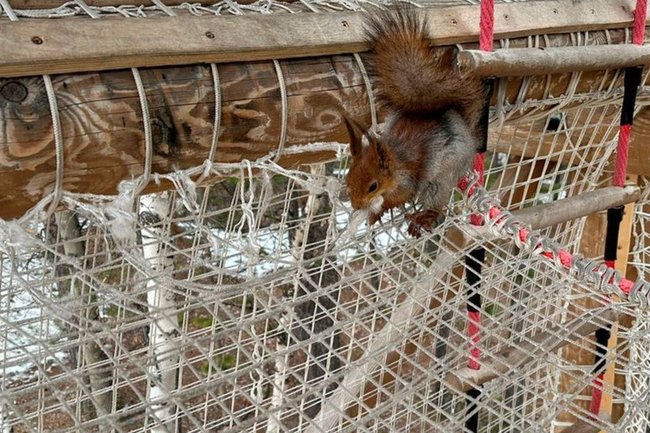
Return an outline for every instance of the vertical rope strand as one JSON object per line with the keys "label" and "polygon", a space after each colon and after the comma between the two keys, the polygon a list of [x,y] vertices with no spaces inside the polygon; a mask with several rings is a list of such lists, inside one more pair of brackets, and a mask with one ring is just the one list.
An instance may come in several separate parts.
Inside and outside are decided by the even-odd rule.
{"label": "vertical rope strand", "polygon": [[99,19],[100,15],[89,7],[89,5],[83,0],[75,0],[75,3],[89,16],[93,19]]}
{"label": "vertical rope strand", "polygon": [[279,60],[273,60],[273,62],[278,79],[281,97],[281,129],[279,142],[277,152],[274,160],[275,162],[279,161],[284,151],[284,147],[286,143],[288,123],[288,99],[285,79]]}
{"label": "vertical rope strand", "polygon": [[54,140],[56,155],[56,166],[54,194],[53,200],[49,208],[48,213],[54,212],[60,202],[63,191],[64,163],[64,153],[62,131],[60,119],[56,97],[51,79],[49,75],[43,75],[44,82],[51,114],[53,127]]}
{"label": "vertical rope strand", "polygon": [[644,41],[647,13],[647,0],[637,0],[636,7],[634,11],[633,33],[632,42],[638,45],[643,45]]}
{"label": "vertical rope strand", "polygon": [[[43,79],[46,92],[51,115],[55,148],[55,156],[56,166],[54,192],[53,200],[48,209],[49,214],[55,211],[61,199],[63,191],[64,163],[64,149],[61,124],[56,97],[51,79],[49,75],[43,75]],[[0,0],[0,6],[7,15],[10,21],[18,21],[17,15],[7,0]]]}
{"label": "vertical rope strand", "polygon": [[485,51],[493,51],[494,18],[494,0],[481,0],[480,23],[480,50]]}
{"label": "vertical rope strand", "polygon": [[221,130],[221,106],[222,102],[219,72],[216,64],[212,63],[210,66],[213,80],[215,103],[214,110],[215,108],[215,113],[212,138],[210,150],[208,156],[208,160],[211,162],[215,162],[216,152]]}
{"label": "vertical rope strand", "polygon": [[[465,276],[469,294],[467,302],[467,333],[469,341],[469,351],[468,368],[475,370],[480,370],[481,350],[480,346],[481,310],[482,299],[481,292],[481,280],[482,268],[485,261],[485,248],[478,248],[471,251],[465,258]],[[473,162],[473,169],[478,175],[477,185],[481,187],[484,185],[485,161],[485,152],[487,148],[487,137],[489,118],[489,108],[493,85],[493,80],[486,80],[485,84],[486,92],[486,97],[480,122],[482,130],[479,138],[480,144]],[[480,16],[480,50],[493,51],[494,15],[494,0],[482,0]],[[479,412],[477,408],[477,403],[481,393],[479,389],[475,388],[467,392],[467,406],[466,411],[470,414],[465,424],[465,428],[471,432],[476,433],[479,429]],[[481,214],[475,213],[470,216],[470,224],[478,226],[483,224],[484,219]]]}
{"label": "vertical rope strand", "polygon": [[368,97],[370,109],[372,129],[376,131],[377,123],[377,110],[376,103],[370,79],[364,64],[363,63],[361,58],[358,53],[354,53],[354,57],[357,63],[363,79],[366,89]]}
{"label": "vertical rope strand", "polygon": [[613,179],[613,185],[622,187],[625,183],[625,178],[627,174],[627,170],[629,149],[629,144],[633,122],[637,91],[639,85],[641,80],[642,71],[642,67],[634,67],[625,69],[624,86],[624,96],[622,105],[619,135],[616,155],[616,161]]}
{"label": "vertical rope strand", "polygon": [[141,183],[137,191],[134,192],[134,197],[138,196],[150,181],[152,165],[153,151],[153,142],[151,127],[151,121],[145,89],[138,69],[136,68],[132,68],[132,73],[136,86],[142,111],[144,136],[145,140],[145,157],[143,174]]}

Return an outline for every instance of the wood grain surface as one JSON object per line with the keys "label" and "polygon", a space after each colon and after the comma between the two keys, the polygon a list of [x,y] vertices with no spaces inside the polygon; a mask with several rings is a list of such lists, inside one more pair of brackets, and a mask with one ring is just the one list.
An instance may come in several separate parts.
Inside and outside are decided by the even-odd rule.
{"label": "wood grain surface", "polygon": [[[145,149],[142,114],[133,76],[129,69],[101,72],[57,75],[52,78],[62,124],[64,147],[64,186],[67,191],[114,195],[118,182],[142,174]],[[51,115],[42,77],[0,78],[0,218],[19,217],[53,188],[56,164]],[[210,147],[214,117],[214,90],[209,65],[191,65],[187,66],[144,68],[141,72],[150,109],[154,148],[153,172],[165,173],[198,165],[207,157]],[[281,64],[288,95],[287,146],[325,141],[348,142],[348,137],[342,119],[343,114],[368,125],[370,117],[367,89],[358,65],[351,55],[283,60]],[[282,110],[278,77],[271,61],[219,64],[222,96],[222,127],[216,159],[221,162],[257,159],[277,148],[280,136]],[[566,94],[571,84],[571,74],[556,74],[549,78],[545,76],[500,79],[494,101],[500,93],[504,103],[515,105],[522,100],[531,100]],[[541,157],[548,155],[556,158],[551,136],[543,136],[542,142],[524,147],[530,133],[515,122],[528,110],[514,111],[499,134],[491,136],[490,149]],[[574,93],[590,93],[614,76],[608,70],[581,74]],[[284,165],[316,162],[332,155],[312,154],[288,157],[283,160]],[[548,45],[559,46],[571,44],[571,35],[563,34],[548,37]],[[509,40],[510,47],[523,47],[529,43],[527,38]],[[622,41],[624,31],[610,31],[609,36],[613,42]],[[604,40],[604,32],[591,32],[590,37]],[[597,125],[587,124],[586,128],[599,129]]]}
{"label": "wood grain surface", "polygon": [[[136,19],[115,16],[96,20],[86,16],[70,17],[63,19],[34,19],[3,23],[0,30],[0,77],[67,73],[135,67],[144,67],[213,62],[234,62],[330,55],[364,51],[366,47],[363,34],[363,15],[355,12],[340,13],[260,14],[241,16],[165,16]],[[495,39],[621,28],[631,25],[634,0],[593,0],[588,2],[569,0],[550,0],[516,3],[500,3],[495,6]],[[478,41],[480,8],[476,5],[424,8],[434,44],[441,46]]]}

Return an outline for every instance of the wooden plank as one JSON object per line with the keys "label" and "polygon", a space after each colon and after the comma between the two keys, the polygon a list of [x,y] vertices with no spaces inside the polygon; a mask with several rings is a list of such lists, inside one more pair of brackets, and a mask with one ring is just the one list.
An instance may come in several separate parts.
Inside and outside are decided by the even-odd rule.
{"label": "wooden plank", "polygon": [[[238,16],[201,16],[155,17],[139,19],[112,17],[95,20],[85,17],[72,17],[56,20],[26,20],[4,23],[0,28],[0,77],[12,77],[42,74],[54,74],[127,68],[214,62],[232,62],[328,55],[364,51],[362,15],[358,13],[305,13]],[[507,38],[541,34],[619,28],[631,25],[633,0],[596,0],[589,2],[576,2],[572,0],[549,0],[523,3],[502,3],[495,6],[495,38]],[[435,45],[447,45],[476,41],[478,37],[479,8],[475,6],[455,6],[442,8],[427,8],[426,12]]]}

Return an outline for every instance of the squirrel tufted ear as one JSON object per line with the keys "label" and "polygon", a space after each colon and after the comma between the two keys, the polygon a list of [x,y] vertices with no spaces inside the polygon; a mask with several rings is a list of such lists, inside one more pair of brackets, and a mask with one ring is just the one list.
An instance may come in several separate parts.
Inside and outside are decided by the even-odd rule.
{"label": "squirrel tufted ear", "polygon": [[379,160],[379,168],[383,170],[390,170],[390,166],[391,152],[387,149],[385,144],[380,140],[373,140],[372,142]]}
{"label": "squirrel tufted ear", "polygon": [[365,130],[360,124],[353,120],[343,115],[342,117],[348,131],[350,138],[350,152],[353,157],[358,155],[361,153],[363,145],[363,138],[365,134]]}

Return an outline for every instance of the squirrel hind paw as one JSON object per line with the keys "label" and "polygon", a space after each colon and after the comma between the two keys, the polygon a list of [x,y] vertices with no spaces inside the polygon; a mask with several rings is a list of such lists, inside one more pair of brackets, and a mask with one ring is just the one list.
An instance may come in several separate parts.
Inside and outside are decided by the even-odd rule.
{"label": "squirrel hind paw", "polygon": [[441,214],[437,210],[427,209],[422,211],[405,215],[405,218],[410,221],[407,231],[410,235],[416,238],[421,238],[423,231],[432,232],[434,227],[437,223]]}

